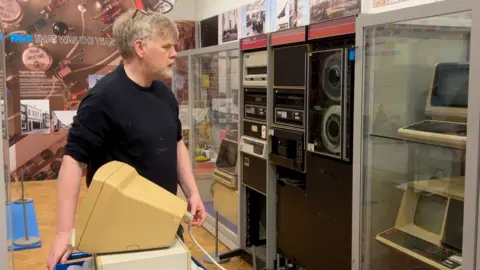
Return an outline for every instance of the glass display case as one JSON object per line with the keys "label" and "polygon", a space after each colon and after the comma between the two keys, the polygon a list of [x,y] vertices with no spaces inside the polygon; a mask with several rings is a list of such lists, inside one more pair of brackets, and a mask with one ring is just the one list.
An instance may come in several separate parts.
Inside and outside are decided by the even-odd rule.
{"label": "glass display case", "polygon": [[174,69],[174,75],[172,81],[172,90],[176,96],[179,107],[179,117],[182,124],[183,136],[184,142],[188,149],[189,143],[189,119],[188,104],[189,100],[188,93],[188,87],[189,83],[188,78],[188,56],[180,56],[176,58]]}
{"label": "glass display case", "polygon": [[[470,76],[472,28],[472,11],[469,5],[459,1],[459,6],[447,1],[408,9],[360,18],[357,28],[362,50],[358,51],[361,69],[357,65],[356,86],[361,86],[364,98],[357,102],[363,109],[357,109],[355,121],[362,122],[359,144],[357,157],[354,161],[356,175],[361,179],[358,185],[359,221],[359,269],[378,270],[434,269],[468,269],[464,261],[474,256],[464,254],[473,250],[473,243],[464,243],[464,234],[476,235],[465,228],[475,224],[474,218],[464,220],[467,199],[473,199],[468,192],[469,186],[476,186],[477,175],[467,174],[468,169],[479,165],[466,162],[467,145],[478,139],[478,124],[467,131],[467,118],[474,117],[478,122],[478,115],[468,115],[468,105],[478,107],[470,94],[475,88]],[[475,149],[471,156],[478,161],[478,153]],[[416,13],[419,19],[401,19],[414,18]]]}
{"label": "glass display case", "polygon": [[[239,109],[238,105],[239,91],[239,49],[223,50],[219,45],[219,50],[203,53],[193,53],[191,57],[191,64],[193,75],[193,95],[189,99],[191,109],[190,120],[191,136],[190,145],[194,167],[194,171],[198,186],[208,214],[207,223],[215,222],[216,213],[220,212],[218,220],[221,225],[236,235],[238,220],[238,190],[237,183],[238,129]],[[216,185],[221,182],[225,185]]]}

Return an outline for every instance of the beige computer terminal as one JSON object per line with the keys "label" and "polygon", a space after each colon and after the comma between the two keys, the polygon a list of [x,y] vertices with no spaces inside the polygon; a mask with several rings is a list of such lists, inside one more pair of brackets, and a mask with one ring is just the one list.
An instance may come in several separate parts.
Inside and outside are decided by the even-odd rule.
{"label": "beige computer terminal", "polygon": [[411,182],[407,184],[394,227],[377,235],[376,240],[394,249],[419,260],[438,269],[445,270],[461,270],[462,261],[463,221],[464,177],[449,178],[428,180]]}
{"label": "beige computer terminal", "polygon": [[425,120],[403,127],[398,130],[398,134],[408,140],[461,149],[465,149],[466,144],[467,126],[468,93],[469,77],[469,63],[438,63],[434,69],[431,84],[426,102],[425,113],[432,120]]}

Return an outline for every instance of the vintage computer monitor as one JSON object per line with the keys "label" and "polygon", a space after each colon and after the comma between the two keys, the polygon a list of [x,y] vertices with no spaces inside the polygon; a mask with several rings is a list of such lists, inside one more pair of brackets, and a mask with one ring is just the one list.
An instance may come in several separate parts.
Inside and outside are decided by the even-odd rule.
{"label": "vintage computer monitor", "polygon": [[425,113],[431,120],[425,120],[403,127],[398,130],[399,135],[407,139],[416,141],[461,149],[464,149],[466,144],[467,126],[466,122],[467,118],[468,102],[469,70],[469,63],[440,63],[435,66],[432,78],[431,86],[428,92]]}
{"label": "vintage computer monitor", "polygon": [[397,217],[395,226],[377,235],[376,240],[394,249],[404,253],[438,269],[461,269],[462,259],[463,222],[464,177],[425,180],[407,183]]}
{"label": "vintage computer monitor", "polygon": [[237,165],[238,147],[238,143],[234,141],[228,139],[224,139],[221,143],[220,149],[217,157],[216,164],[216,168],[213,173],[214,180],[232,188],[237,188]]}
{"label": "vintage computer monitor", "polygon": [[102,166],[96,173],[82,202],[79,207],[72,237],[72,248],[95,255],[95,263],[98,269],[151,269],[160,262],[168,269],[193,269],[189,249],[175,236],[187,210],[187,202],[139,175],[133,167],[121,162],[113,161]]}

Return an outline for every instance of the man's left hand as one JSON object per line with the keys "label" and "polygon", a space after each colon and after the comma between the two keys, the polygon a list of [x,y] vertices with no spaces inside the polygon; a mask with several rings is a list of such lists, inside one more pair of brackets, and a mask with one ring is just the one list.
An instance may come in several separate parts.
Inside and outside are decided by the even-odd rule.
{"label": "man's left hand", "polygon": [[204,222],[206,218],[206,213],[204,205],[199,195],[192,195],[188,200],[188,209],[190,212],[194,217],[194,219],[192,225],[195,226],[201,226]]}

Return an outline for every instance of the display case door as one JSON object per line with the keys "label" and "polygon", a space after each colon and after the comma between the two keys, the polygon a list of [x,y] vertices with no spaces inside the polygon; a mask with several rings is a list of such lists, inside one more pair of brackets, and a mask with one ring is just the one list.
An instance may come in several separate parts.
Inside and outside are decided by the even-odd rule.
{"label": "display case door", "polygon": [[189,91],[188,103],[191,109],[188,116],[189,140],[189,148],[196,182],[207,213],[206,221],[203,226],[214,234],[216,225],[216,217],[218,212],[218,226],[219,238],[228,248],[235,248],[239,246],[238,229],[238,204],[239,200],[238,191],[238,128],[239,110],[238,106],[239,92],[239,58],[238,43],[234,42],[217,46],[192,50],[189,65],[189,87],[194,88]]}
{"label": "display case door", "polygon": [[[2,133],[2,139],[0,142],[0,149],[2,154],[0,157],[0,162],[2,170],[0,180],[0,269],[14,269],[14,252],[10,251],[13,246],[13,235],[11,189],[11,185],[9,159],[9,140],[10,136],[9,131],[9,126],[13,124],[13,120],[9,122],[8,115],[8,95],[10,92],[7,87],[4,74],[6,73],[5,66],[5,43],[4,38],[1,38],[0,41],[0,100],[1,106],[0,110],[1,114],[1,120],[0,124]],[[0,34],[3,37],[4,32],[3,23],[0,27]]]}
{"label": "display case door", "polygon": [[[352,269],[374,270],[379,269],[479,269],[480,257],[478,229],[479,189],[480,91],[476,91],[480,85],[480,54],[477,49],[480,45],[480,9],[478,1],[445,1],[375,14],[363,14],[358,17],[356,25],[356,41],[357,45],[355,78],[353,210]],[[433,95],[440,94],[430,89],[436,89],[435,70],[444,63],[459,63],[470,66],[465,75],[467,82],[466,91],[468,103],[464,124],[468,126],[468,133],[463,134],[463,147],[431,142],[444,135],[423,136],[423,141],[401,136],[400,131],[422,121],[438,121],[438,114],[433,114],[428,105]],[[412,250],[400,246],[418,242],[406,241],[415,238],[419,241],[444,250],[455,249],[455,257],[449,253],[437,253],[430,250]],[[451,105],[436,111],[456,123],[458,119],[453,114],[446,116],[447,112],[452,112]],[[451,94],[461,88],[454,84],[450,88]],[[403,235],[400,242],[394,239],[397,233]],[[441,226],[434,226],[434,220],[442,220]],[[453,72],[443,79],[454,78]]]}

